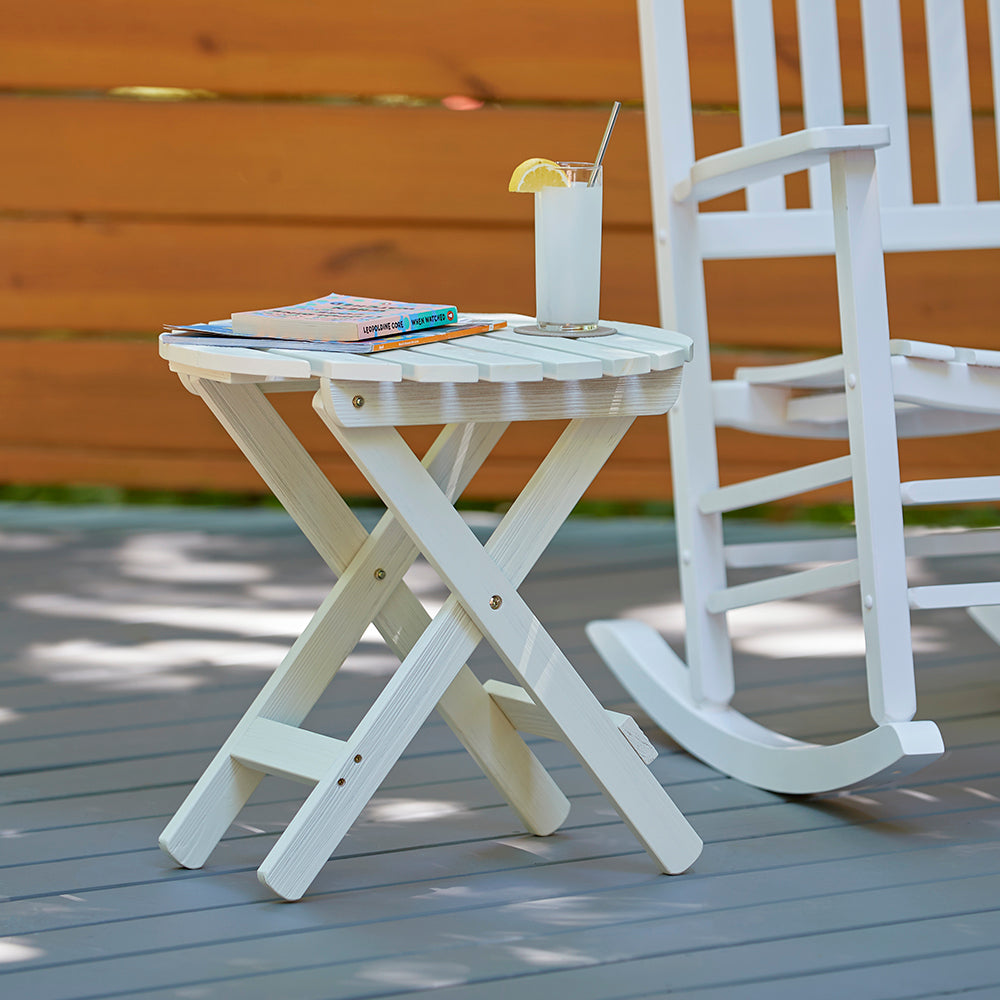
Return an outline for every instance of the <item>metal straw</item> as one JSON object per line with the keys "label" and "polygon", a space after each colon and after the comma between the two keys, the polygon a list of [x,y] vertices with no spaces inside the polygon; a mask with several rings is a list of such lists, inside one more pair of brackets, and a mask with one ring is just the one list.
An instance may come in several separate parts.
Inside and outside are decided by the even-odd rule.
{"label": "metal straw", "polygon": [[598,169],[602,163],[621,105],[621,101],[615,101],[611,111],[609,119],[594,162],[594,167],[588,182],[588,187],[593,186],[596,179]]}

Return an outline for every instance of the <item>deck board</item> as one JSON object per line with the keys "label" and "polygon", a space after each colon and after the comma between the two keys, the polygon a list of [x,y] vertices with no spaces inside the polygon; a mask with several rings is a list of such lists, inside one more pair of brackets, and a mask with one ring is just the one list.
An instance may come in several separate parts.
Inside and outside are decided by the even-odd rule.
{"label": "deck board", "polygon": [[[939,721],[949,753],[900,787],[801,799],[774,795],[722,777],[684,753],[634,707],[584,639],[583,625],[593,617],[623,614],[656,621],[671,641],[681,642],[670,524],[651,520],[570,520],[521,590],[605,705],[633,713],[661,752],[651,768],[705,840],[705,852],[686,876],[662,877],[565,746],[541,740],[532,744],[573,803],[567,825],[551,838],[530,838],[441,720],[433,715],[299,904],[282,905],[255,879],[255,870],[306,792],[301,785],[267,778],[201,872],[178,870],[155,846],[158,833],[333,580],[288,520],[279,512],[78,511],[0,505],[0,874],[0,995],[11,1000],[83,1000],[87,997],[390,998],[428,991],[442,1000],[498,1000],[516,989],[520,1000],[569,996],[583,1000],[671,996],[703,1000],[759,1000],[802,995],[863,1000],[1000,994],[1000,839],[1000,688],[994,644],[961,613],[943,612],[915,619],[921,716]],[[846,592],[810,599],[787,627],[832,637],[832,654],[819,661],[787,655],[768,616],[740,620],[738,656],[750,682],[740,697],[744,709],[799,736],[834,739],[864,725],[864,676],[852,644],[851,597]],[[392,658],[367,638],[310,716],[309,726],[335,735],[350,727],[392,670]],[[418,563],[408,582],[434,608],[444,594],[428,567]],[[482,677],[504,675],[492,651],[480,646],[469,662]],[[747,538],[763,529],[737,525]]]}

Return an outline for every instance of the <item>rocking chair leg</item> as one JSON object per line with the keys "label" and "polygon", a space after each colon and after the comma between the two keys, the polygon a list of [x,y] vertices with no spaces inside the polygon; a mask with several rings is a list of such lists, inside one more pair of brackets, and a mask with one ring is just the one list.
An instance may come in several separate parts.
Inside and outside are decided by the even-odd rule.
{"label": "rocking chair leg", "polygon": [[911,639],[892,375],[888,345],[889,332],[874,151],[867,150],[836,154],[830,159],[834,205],[846,205],[846,212],[835,212],[836,255],[844,356],[849,437],[852,462],[862,607],[871,711],[876,723],[908,721],[917,711]]}

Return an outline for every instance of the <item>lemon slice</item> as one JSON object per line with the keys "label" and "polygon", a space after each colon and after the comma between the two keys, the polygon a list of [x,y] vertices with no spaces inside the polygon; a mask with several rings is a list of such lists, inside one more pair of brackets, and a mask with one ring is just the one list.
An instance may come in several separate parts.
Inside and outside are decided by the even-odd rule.
{"label": "lemon slice", "polygon": [[510,180],[508,190],[512,192],[523,193],[535,193],[545,187],[569,187],[570,183],[566,174],[556,162],[544,158],[534,157],[524,161],[515,168]]}

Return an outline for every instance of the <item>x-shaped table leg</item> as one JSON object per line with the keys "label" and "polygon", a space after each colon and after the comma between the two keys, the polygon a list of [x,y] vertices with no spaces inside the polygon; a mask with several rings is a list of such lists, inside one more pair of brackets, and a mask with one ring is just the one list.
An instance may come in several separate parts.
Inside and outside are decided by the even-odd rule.
{"label": "x-shaped table leg", "polygon": [[[190,384],[204,399],[327,562],[341,574],[338,583],[160,836],[161,847],[183,866],[200,868],[267,771],[315,781],[329,763],[346,753],[342,743],[296,729],[372,620],[392,647],[403,658],[430,623],[427,613],[400,580],[418,551],[392,515],[387,513],[370,537],[256,385],[228,385],[192,378]],[[437,708],[532,833],[549,834],[563,822],[570,805],[507,719],[467,667],[462,666],[442,694]],[[505,425],[447,428],[426,457],[430,474],[450,496],[458,495],[501,435]]]}
{"label": "x-shaped table leg", "polygon": [[663,872],[685,871],[701,852],[702,842],[515,590],[632,422],[632,416],[572,421],[484,548],[478,542],[446,496],[393,427],[343,427],[319,404],[321,416],[403,527],[453,592],[411,651],[265,859],[259,871],[260,880],[286,898],[299,898],[324,864],[482,637],[486,637],[537,705],[547,713],[568,744]]}

